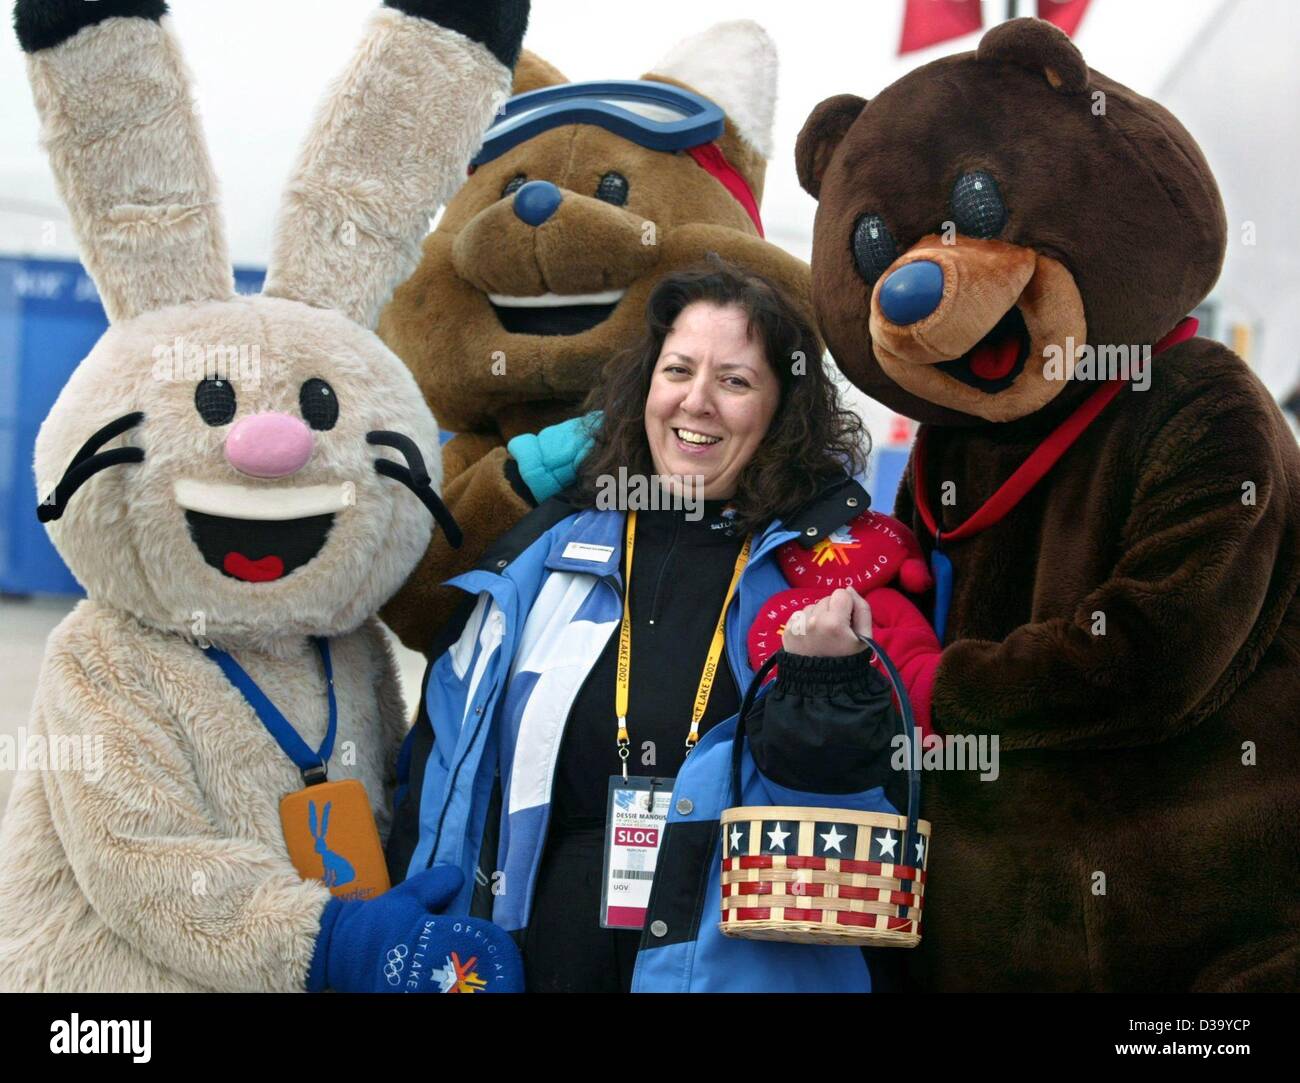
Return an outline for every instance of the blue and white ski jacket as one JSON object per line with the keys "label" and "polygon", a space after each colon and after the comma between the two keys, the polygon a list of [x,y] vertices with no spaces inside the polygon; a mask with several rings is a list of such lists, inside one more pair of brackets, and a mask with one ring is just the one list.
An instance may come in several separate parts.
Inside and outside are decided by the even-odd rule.
{"label": "blue and white ski jacket", "polygon": [[[440,640],[425,678],[422,708],[399,762],[399,793],[388,858],[396,881],[439,862],[457,865],[465,874],[465,885],[446,913],[486,916],[516,934],[527,926],[546,836],[556,762],[570,708],[622,616],[621,552],[625,518],[621,511],[573,510],[556,499],[543,505],[501,540],[475,570],[449,581],[472,596]],[[731,760],[735,715],[706,732],[676,779],[632,987],[634,991],[870,991],[871,977],[860,949],[763,942],[725,937],[720,931],[721,811],[731,805]],[[862,512],[869,500],[858,483],[846,477],[786,525],[776,520],[758,535],[725,620],[725,654],[738,688],[745,690],[753,676],[746,655],[746,632],[768,598],[788,587],[775,559],[778,546],[797,538],[811,544]],[[879,786],[854,794],[818,794],[787,789],[757,770],[748,740],[742,762],[743,805],[794,805],[896,812]]]}

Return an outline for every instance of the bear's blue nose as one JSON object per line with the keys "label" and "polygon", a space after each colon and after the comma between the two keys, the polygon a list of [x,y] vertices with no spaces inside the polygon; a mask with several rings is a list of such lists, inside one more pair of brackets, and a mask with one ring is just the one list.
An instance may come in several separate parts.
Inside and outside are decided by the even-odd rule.
{"label": "bear's blue nose", "polygon": [[879,289],[879,305],[885,316],[894,324],[905,325],[917,322],[931,314],[938,306],[943,296],[944,280],[942,268],[935,262],[927,260],[917,260],[903,265],[886,278]]}
{"label": "bear's blue nose", "polygon": [[531,226],[539,226],[551,217],[562,201],[562,193],[552,182],[541,180],[536,180],[525,183],[516,190],[513,201],[513,210],[520,219]]}

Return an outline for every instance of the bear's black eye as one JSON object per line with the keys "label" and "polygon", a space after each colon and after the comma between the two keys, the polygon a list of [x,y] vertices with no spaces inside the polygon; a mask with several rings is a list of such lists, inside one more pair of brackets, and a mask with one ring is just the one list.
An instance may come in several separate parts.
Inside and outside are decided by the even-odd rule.
{"label": "bear's black eye", "polygon": [[629,187],[627,179],[620,173],[611,171],[603,175],[600,180],[595,194],[596,198],[617,206],[622,206],[627,202]]}
{"label": "bear's black eye", "polygon": [[303,383],[300,389],[299,398],[301,413],[311,428],[318,430],[328,430],[334,426],[338,418],[339,408],[337,398],[331,386],[324,379],[312,378]]}
{"label": "bear's black eye", "polygon": [[204,421],[211,426],[218,426],[226,424],[233,418],[236,410],[236,396],[232,385],[227,381],[216,379],[206,379],[197,384],[195,392],[195,407]]}
{"label": "bear's black eye", "polygon": [[896,244],[880,215],[868,214],[859,218],[855,226],[852,237],[852,248],[855,264],[859,273],[868,285],[872,285],[897,258]]}
{"label": "bear's black eye", "polygon": [[509,180],[504,186],[501,193],[501,197],[504,198],[512,194],[525,184],[527,179],[524,174],[518,174]]}
{"label": "bear's black eye", "polygon": [[957,181],[952,191],[951,204],[953,219],[958,231],[966,236],[985,239],[994,237],[1001,232],[1006,222],[1007,214],[996,183],[989,173],[982,170],[963,174]]}

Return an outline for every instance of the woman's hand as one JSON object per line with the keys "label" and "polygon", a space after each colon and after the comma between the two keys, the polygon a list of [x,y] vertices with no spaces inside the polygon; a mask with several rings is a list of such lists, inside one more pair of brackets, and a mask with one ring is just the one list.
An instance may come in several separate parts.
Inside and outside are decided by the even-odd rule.
{"label": "woman's hand", "polygon": [[854,632],[870,637],[872,629],[871,611],[867,603],[857,592],[847,588],[840,588],[818,602],[795,613],[788,622],[783,634],[783,648],[791,654],[822,657],[842,657],[855,654],[867,649]]}

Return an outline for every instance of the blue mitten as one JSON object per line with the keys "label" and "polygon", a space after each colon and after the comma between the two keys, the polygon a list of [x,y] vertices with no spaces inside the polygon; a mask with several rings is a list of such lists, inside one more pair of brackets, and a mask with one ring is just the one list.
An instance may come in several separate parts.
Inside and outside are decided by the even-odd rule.
{"label": "blue mitten", "polygon": [[423,871],[370,901],[331,899],[325,907],[306,983],[308,991],[373,992],[523,992],[522,959],[509,933],[490,922],[474,918],[445,916],[437,913],[455,897],[465,879],[459,869],[446,864]]}
{"label": "blue mitten", "polygon": [[537,501],[541,503],[572,485],[576,479],[578,466],[594,445],[592,434],[601,421],[601,412],[594,412],[547,427],[536,434],[524,433],[509,441],[507,449],[518,465],[519,473]]}

